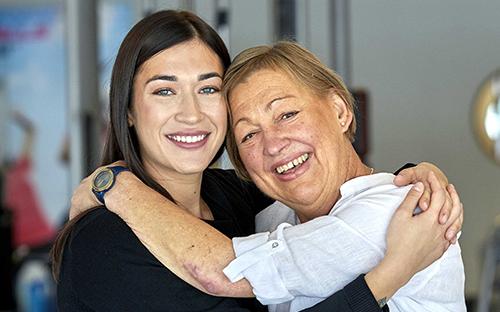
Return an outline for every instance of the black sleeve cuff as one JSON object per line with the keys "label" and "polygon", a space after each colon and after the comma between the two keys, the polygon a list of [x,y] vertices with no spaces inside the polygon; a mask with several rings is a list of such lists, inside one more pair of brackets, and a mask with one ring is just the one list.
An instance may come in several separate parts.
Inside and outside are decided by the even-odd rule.
{"label": "black sleeve cuff", "polygon": [[344,289],[352,311],[375,312],[385,311],[389,311],[387,304],[382,310],[379,306],[371,291],[366,283],[365,278],[364,280],[364,274],[359,276],[354,281],[347,285]]}
{"label": "black sleeve cuff", "polygon": [[400,172],[401,171],[408,168],[414,167],[417,165],[413,163],[406,163],[406,164],[394,172],[394,175],[398,175]]}

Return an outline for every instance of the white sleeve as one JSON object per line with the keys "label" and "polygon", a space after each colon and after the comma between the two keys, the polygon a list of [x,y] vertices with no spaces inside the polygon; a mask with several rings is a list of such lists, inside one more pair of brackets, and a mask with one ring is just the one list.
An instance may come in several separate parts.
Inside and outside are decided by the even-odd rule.
{"label": "white sleeve", "polygon": [[318,297],[326,297],[341,289],[360,274],[368,272],[381,261],[384,255],[384,250],[365,238],[364,234],[359,232],[342,220],[334,216],[323,216],[302,224],[291,226],[287,224],[280,225],[274,232],[260,233],[247,237],[233,239],[233,246],[237,257],[223,270],[227,277],[234,282],[244,277],[250,282],[259,301],[264,304],[275,304],[289,301],[297,296]]}

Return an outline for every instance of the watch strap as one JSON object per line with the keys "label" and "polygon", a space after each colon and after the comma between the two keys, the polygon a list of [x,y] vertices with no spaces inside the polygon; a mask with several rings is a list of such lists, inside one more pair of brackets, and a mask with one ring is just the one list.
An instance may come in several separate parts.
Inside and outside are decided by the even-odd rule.
{"label": "watch strap", "polygon": [[122,166],[111,166],[105,168],[109,169],[113,173],[112,182],[109,187],[101,191],[95,191],[93,188],[92,190],[94,194],[98,201],[104,205],[105,205],[104,195],[114,186],[118,174],[124,171],[128,171],[130,170],[126,167]]}

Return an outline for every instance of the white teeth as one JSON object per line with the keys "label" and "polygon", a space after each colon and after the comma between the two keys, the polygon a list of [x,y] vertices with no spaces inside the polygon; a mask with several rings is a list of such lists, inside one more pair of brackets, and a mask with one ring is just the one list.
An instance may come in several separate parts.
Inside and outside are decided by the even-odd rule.
{"label": "white teeth", "polygon": [[204,139],[207,135],[205,133],[204,135],[192,136],[174,136],[168,135],[168,139],[169,138],[178,142],[189,143],[195,143],[200,141]]}
{"label": "white teeth", "polygon": [[306,161],[309,157],[309,155],[310,154],[306,153],[284,165],[280,166],[275,169],[277,173],[281,174],[301,164]]}

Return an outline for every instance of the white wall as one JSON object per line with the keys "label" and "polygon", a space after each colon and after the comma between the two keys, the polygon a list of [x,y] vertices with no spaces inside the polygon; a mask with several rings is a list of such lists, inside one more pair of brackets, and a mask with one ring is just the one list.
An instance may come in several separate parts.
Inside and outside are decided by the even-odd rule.
{"label": "white wall", "polygon": [[466,291],[469,295],[477,292],[482,258],[482,244],[493,225],[494,216],[500,213],[500,168],[482,154],[475,142],[471,128],[471,101],[481,80],[494,69],[500,67],[500,1],[485,1],[452,0],[388,1],[353,0],[351,4],[352,58],[352,71],[353,85],[367,87],[371,98],[371,152],[368,159],[379,170],[392,170],[405,161],[416,162],[426,160],[436,163],[446,172],[459,191],[465,207],[465,218],[461,242],[467,277]]}
{"label": "white wall", "polygon": [[231,58],[240,52],[245,49],[253,46],[267,44],[271,43],[273,39],[273,1],[261,0],[233,0],[229,2],[230,47],[229,47]]}

